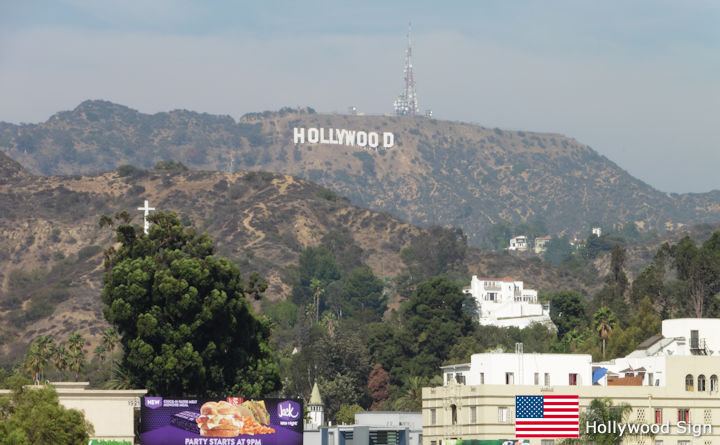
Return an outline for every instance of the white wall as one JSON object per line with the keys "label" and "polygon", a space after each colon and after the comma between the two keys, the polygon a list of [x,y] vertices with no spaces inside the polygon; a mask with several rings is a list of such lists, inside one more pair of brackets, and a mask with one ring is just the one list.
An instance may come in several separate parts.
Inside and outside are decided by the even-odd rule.
{"label": "white wall", "polygon": [[720,319],[705,318],[701,319],[695,318],[683,318],[679,319],[662,320],[662,333],[665,338],[684,337],[686,340],[684,348],[679,347],[671,352],[676,355],[687,355],[691,354],[690,347],[691,330],[697,330],[700,339],[704,339],[706,343],[709,355],[720,355]]}
{"label": "white wall", "polygon": [[[506,353],[483,353],[471,355],[470,371],[464,373],[467,385],[493,384],[506,385],[506,373],[513,373],[513,385],[535,385],[535,373],[538,373],[538,386],[545,386],[545,373],[549,373],[549,386],[568,385],[570,373],[577,374],[577,385],[592,385],[592,375],[591,356],[586,354],[551,354],[529,353],[524,354]],[[447,382],[447,373],[456,371],[449,368],[443,369]]]}

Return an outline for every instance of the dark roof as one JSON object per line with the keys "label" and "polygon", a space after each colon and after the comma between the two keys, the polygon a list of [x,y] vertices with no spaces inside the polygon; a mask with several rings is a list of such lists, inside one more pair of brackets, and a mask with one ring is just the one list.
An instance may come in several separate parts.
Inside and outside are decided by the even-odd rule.
{"label": "dark roof", "polygon": [[639,350],[643,350],[647,349],[659,341],[664,338],[663,335],[659,334],[651,337],[647,339],[638,345],[636,349]]}

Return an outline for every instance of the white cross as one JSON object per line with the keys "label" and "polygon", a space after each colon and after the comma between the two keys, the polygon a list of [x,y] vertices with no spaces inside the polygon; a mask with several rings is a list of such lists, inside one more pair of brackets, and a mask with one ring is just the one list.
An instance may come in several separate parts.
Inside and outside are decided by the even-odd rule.
{"label": "white cross", "polygon": [[144,200],[144,207],[141,207],[136,210],[143,210],[144,212],[144,233],[147,234],[149,233],[149,223],[147,219],[148,215],[149,215],[149,211],[153,210],[154,212],[155,208],[150,208],[149,205],[148,200]]}

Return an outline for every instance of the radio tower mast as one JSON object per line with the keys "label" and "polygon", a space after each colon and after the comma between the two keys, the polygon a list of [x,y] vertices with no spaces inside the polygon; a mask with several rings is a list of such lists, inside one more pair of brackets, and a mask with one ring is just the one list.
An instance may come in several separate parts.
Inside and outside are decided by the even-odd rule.
{"label": "radio tower mast", "polygon": [[407,38],[408,40],[404,73],[405,75],[404,79],[405,83],[404,91],[398,96],[394,102],[394,107],[396,115],[403,116],[416,116],[419,112],[413,72],[412,57],[411,34],[411,23],[409,21]]}

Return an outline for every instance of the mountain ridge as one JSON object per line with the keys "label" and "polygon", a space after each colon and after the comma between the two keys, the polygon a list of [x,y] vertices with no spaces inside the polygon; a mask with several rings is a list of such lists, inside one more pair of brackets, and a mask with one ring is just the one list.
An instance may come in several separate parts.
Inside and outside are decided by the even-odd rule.
{"label": "mountain ridge", "polygon": [[[84,101],[75,110],[56,113],[46,123],[20,126],[0,124],[0,148],[37,174],[78,174],[112,170],[122,163],[147,168],[164,159],[178,159],[193,169],[273,171],[305,178],[350,198],[353,203],[399,216],[415,224],[462,227],[472,244],[479,245],[491,225],[503,221],[517,224],[533,220],[545,221],[549,234],[585,235],[592,224],[611,225],[634,223],[642,230],[670,230],[692,224],[714,222],[720,218],[720,191],[688,194],[666,194],[633,177],[612,161],[573,139],[558,134],[492,129],[466,123],[391,116],[320,115],[309,109],[282,109],[276,112],[248,113],[238,121],[230,117],[184,110],[147,114],[106,101]],[[356,130],[394,132],[396,145],[392,149],[375,151],[333,144],[294,144],[293,128],[346,128]]]}

